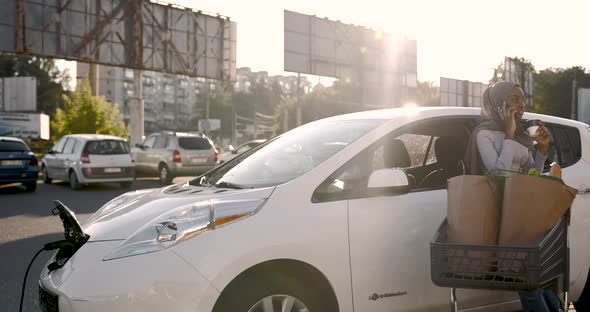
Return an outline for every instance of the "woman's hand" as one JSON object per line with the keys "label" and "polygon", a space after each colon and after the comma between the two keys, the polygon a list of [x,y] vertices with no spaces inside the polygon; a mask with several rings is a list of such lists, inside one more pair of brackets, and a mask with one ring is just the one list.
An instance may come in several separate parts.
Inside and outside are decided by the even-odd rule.
{"label": "woman's hand", "polygon": [[536,132],[535,140],[539,145],[539,150],[543,155],[547,155],[550,141],[551,140],[551,136],[548,130],[544,125],[543,121],[539,121],[538,125],[539,127]]}
{"label": "woman's hand", "polygon": [[506,106],[503,112],[502,117],[505,125],[506,139],[514,139],[516,130],[516,125],[515,116],[516,110],[515,108],[510,106]]}

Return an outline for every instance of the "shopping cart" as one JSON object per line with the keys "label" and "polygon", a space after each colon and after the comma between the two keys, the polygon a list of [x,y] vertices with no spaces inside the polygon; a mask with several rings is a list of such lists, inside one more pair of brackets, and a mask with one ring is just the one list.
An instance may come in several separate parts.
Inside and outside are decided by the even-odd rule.
{"label": "shopping cart", "polygon": [[559,221],[538,245],[528,246],[506,246],[472,245],[448,243],[447,236],[447,230],[448,224],[446,218],[442,223],[430,244],[431,250],[431,279],[435,285],[450,288],[450,304],[452,312],[458,311],[456,289],[461,288],[512,291],[529,291],[541,288],[547,288],[552,290],[557,294],[563,293],[563,306],[567,308],[569,285],[569,263],[568,230],[570,215],[568,210]]}

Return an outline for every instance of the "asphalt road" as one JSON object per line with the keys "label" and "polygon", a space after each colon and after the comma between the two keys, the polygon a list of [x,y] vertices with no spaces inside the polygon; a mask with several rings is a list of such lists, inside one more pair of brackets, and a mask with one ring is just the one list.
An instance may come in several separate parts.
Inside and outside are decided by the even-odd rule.
{"label": "asphalt road", "polygon": [[[54,207],[52,201],[59,200],[75,212],[80,222],[84,222],[100,207],[111,199],[130,190],[120,188],[119,184],[105,184],[88,186],[79,191],[72,191],[66,183],[58,183],[47,185],[38,180],[37,190],[33,193],[26,192],[22,187],[9,185],[0,187],[0,311],[18,311],[23,278],[28,264],[37,251],[42,248],[43,244],[63,238],[63,228],[58,216],[53,216],[50,210]],[[46,263],[53,251],[41,253],[32,266],[27,281],[23,311],[39,311],[37,304],[38,280],[42,267]],[[132,185],[131,190],[149,188],[160,187],[159,181],[153,179],[140,179]],[[176,178],[174,182],[180,182],[189,178]]]}

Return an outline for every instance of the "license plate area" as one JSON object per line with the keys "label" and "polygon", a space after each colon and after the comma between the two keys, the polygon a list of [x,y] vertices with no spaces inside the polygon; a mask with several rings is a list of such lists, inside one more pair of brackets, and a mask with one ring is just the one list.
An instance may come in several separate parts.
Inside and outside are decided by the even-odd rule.
{"label": "license plate area", "polygon": [[1,162],[0,160],[0,165],[5,166],[21,166],[22,164],[22,160],[2,160]]}
{"label": "license plate area", "polygon": [[105,168],[104,171],[106,173],[121,173],[121,168]]}
{"label": "license plate area", "polygon": [[207,162],[207,158],[205,157],[193,157],[191,160],[191,164],[203,164]]}

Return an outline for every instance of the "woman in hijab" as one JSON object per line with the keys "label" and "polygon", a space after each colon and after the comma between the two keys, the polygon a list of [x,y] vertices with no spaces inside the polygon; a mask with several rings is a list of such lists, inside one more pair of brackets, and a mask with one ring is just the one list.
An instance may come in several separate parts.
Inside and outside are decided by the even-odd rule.
{"label": "woman in hijab", "polygon": [[[493,170],[520,171],[526,172],[532,168],[536,168],[539,172],[543,171],[544,163],[547,158],[547,153],[551,136],[541,121],[535,137],[537,148],[533,146],[533,140],[521,128],[522,117],[525,109],[524,98],[524,92],[520,86],[511,82],[501,81],[486,89],[483,96],[483,106],[481,110],[481,122],[474,130],[468,146],[465,162],[469,173],[476,175],[481,175]],[[524,312],[530,312],[560,311],[560,302],[556,295],[549,290],[539,289],[535,291],[519,293]]]}
{"label": "woman in hijab", "polygon": [[493,170],[522,171],[527,172],[530,168],[535,168],[540,172],[542,172],[548,149],[551,136],[541,121],[535,139],[538,144],[536,150],[533,145],[533,141],[520,127],[525,108],[524,99],[524,92],[520,86],[511,82],[501,81],[486,89],[483,96],[483,106],[481,110],[481,124],[474,129],[468,147],[465,162],[471,174],[481,175]]}

